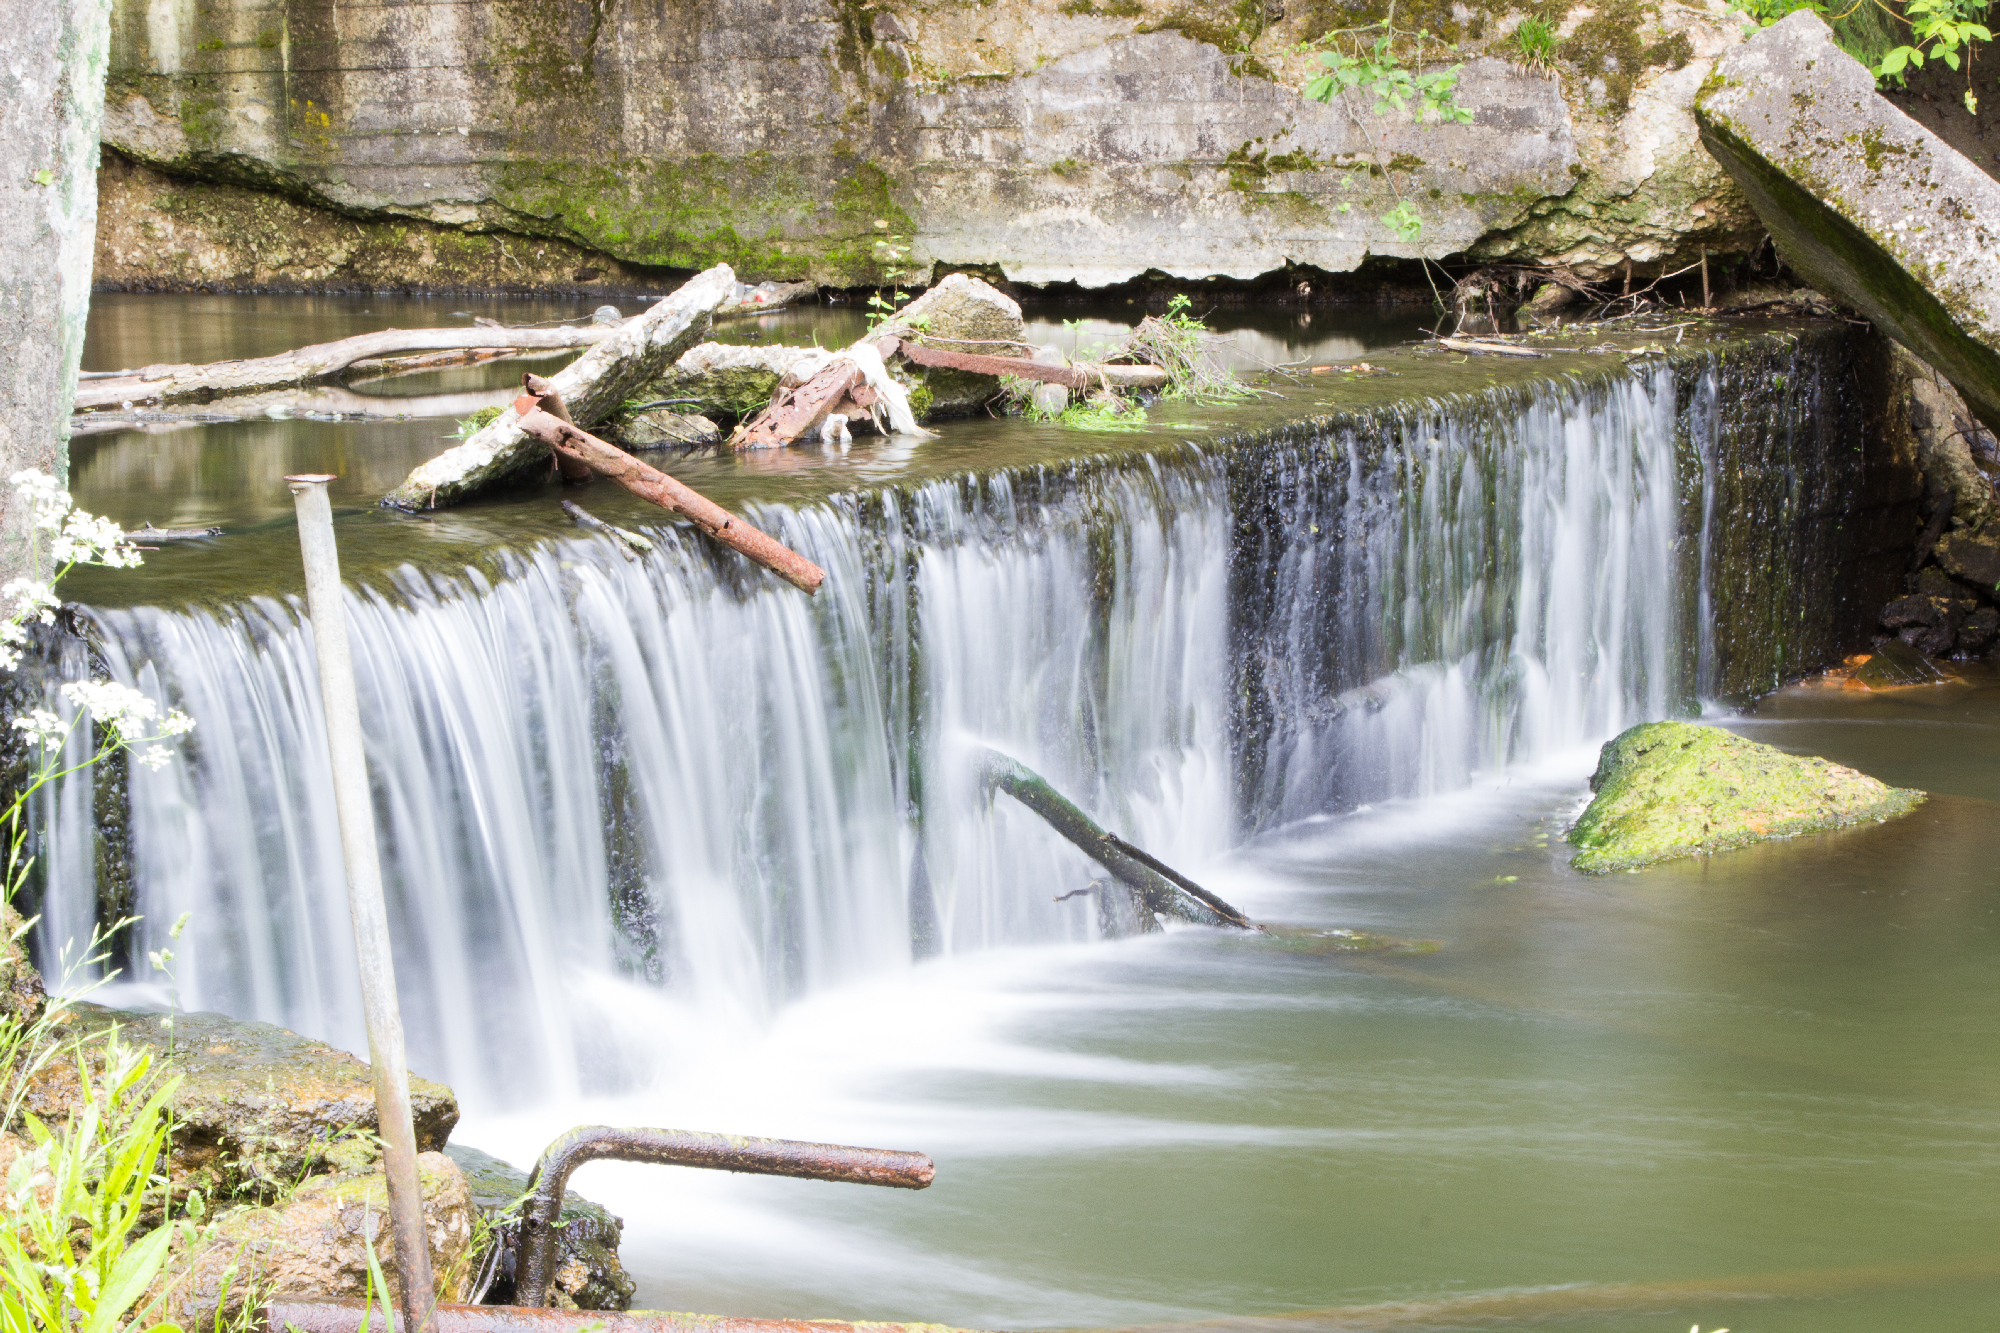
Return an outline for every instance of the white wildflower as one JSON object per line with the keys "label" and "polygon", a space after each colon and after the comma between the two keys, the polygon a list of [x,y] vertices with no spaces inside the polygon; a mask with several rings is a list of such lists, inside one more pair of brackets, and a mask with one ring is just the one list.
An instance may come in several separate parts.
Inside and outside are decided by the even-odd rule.
{"label": "white wildflower", "polygon": [[146,738],[147,724],[159,715],[158,704],[142,692],[116,682],[94,680],[65,683],[60,691],[70,703],[87,711],[93,720],[113,731],[121,741],[130,742]]}
{"label": "white wildflower", "polygon": [[151,770],[160,770],[173,760],[173,753],[163,745],[154,744],[138,755],[136,760]]}
{"label": "white wildflower", "polygon": [[50,585],[42,581],[26,578],[15,578],[0,586],[0,599],[8,603],[8,619],[17,625],[31,619],[47,624],[54,623],[54,610],[62,604]]}
{"label": "white wildflower", "polygon": [[45,709],[38,708],[29,711],[26,715],[13,719],[11,726],[22,733],[28,742],[42,748],[49,748],[60,744],[70,730],[59,716]]}

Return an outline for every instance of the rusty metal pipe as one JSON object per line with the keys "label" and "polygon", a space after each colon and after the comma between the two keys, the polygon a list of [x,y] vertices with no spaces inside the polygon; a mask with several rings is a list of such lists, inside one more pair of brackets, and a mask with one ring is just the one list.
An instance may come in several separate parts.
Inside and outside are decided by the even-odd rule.
{"label": "rusty metal pipe", "polygon": [[935,1165],[929,1157],[920,1153],[675,1130],[582,1126],[563,1134],[544,1151],[530,1179],[530,1193],[521,1224],[515,1298],[521,1307],[542,1307],[554,1273],[557,1221],[570,1174],[581,1164],[596,1160],[622,1160],[911,1189],[925,1189],[934,1179]]}

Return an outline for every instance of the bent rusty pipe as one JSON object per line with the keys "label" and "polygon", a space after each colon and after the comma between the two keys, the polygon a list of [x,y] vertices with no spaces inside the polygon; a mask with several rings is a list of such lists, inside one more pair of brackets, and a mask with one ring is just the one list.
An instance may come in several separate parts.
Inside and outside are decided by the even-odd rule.
{"label": "bent rusty pipe", "polygon": [[931,1159],[920,1153],[674,1130],[583,1126],[563,1134],[544,1151],[529,1181],[530,1194],[521,1223],[515,1302],[521,1307],[542,1307],[554,1274],[557,1222],[570,1173],[588,1161],[610,1159],[913,1189],[927,1188],[936,1170]]}

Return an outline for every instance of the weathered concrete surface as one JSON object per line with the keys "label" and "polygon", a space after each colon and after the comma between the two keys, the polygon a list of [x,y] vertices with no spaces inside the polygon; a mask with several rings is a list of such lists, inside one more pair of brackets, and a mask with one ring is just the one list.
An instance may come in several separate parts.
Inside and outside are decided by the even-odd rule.
{"label": "weathered concrete surface", "polygon": [[1870,777],[1819,758],[1796,757],[1716,728],[1680,722],[1657,722],[1631,728],[1605,745],[1590,784],[1595,797],[1567,835],[1578,850],[1571,863],[1587,873],[1633,870],[1672,859],[1727,850],[1759,841],[1892,818],[1910,811],[1925,798],[1921,791],[1891,788]]}
{"label": "weathered concrete surface", "polygon": [[[311,1174],[365,1167],[378,1156],[370,1137],[378,1125],[370,1066],[348,1053],[270,1024],[205,1013],[179,1014],[169,1028],[162,1014],[118,1011],[82,1002],[64,1018],[77,1033],[97,1032],[116,1024],[123,1040],[156,1048],[156,1068],[182,1077],[171,1104],[175,1122],[168,1166],[178,1189],[197,1188],[213,1200],[270,1198]],[[442,1148],[459,1114],[450,1088],[413,1075],[410,1084],[418,1148],[426,1153]],[[26,1109],[50,1124],[63,1120],[79,1093],[74,1065],[57,1061],[36,1078],[25,1100]]]}
{"label": "weathered concrete surface", "polygon": [[[1371,97],[1323,107],[1298,94],[1315,68],[1295,43],[1353,20],[1324,6],[1197,11],[1173,0],[1130,0],[1111,7],[1033,0],[966,6],[911,0],[859,9],[829,0],[614,6],[571,0],[465,5],[454,0],[302,10],[284,0],[119,0],[106,141],[130,159],[204,181],[179,199],[166,176],[146,177],[149,198],[123,206],[102,276],[128,286],[248,271],[260,285],[377,283],[407,255],[401,281],[453,281],[498,259],[452,255],[423,225],[549,238],[639,266],[730,264],[744,275],[849,284],[928,279],[935,265],[992,265],[1014,281],[1108,283],[1153,271],[1184,277],[1250,277],[1299,263],[1346,271],[1372,254],[1552,259],[1593,274],[1747,244],[1752,218],[1695,140],[1687,108],[1717,53],[1739,39],[1741,20],[1668,0],[1569,11],[1553,72],[1509,63],[1518,15],[1501,3],[1406,5],[1398,19],[1462,43],[1461,99],[1476,123],[1420,128],[1402,114],[1374,115]],[[317,242],[272,234],[255,191],[336,210],[346,224]],[[1403,238],[1381,216],[1405,197],[1419,207],[1422,233]],[[214,181],[251,188],[225,199]]]}
{"label": "weathered concrete surface", "polygon": [[[66,479],[68,422],[88,310],[95,223],[97,146],[108,56],[109,0],[38,0],[8,7],[0,29],[0,133],[5,135],[7,166],[0,174],[0,363],[0,481],[30,466]],[[29,572],[28,526],[10,488],[0,485],[0,582]]]}
{"label": "weathered concrete surface", "polygon": [[[629,394],[652,381],[709,330],[714,310],[734,295],[737,281],[728,265],[719,265],[693,278],[549,379],[577,425],[587,428],[608,417]],[[382,502],[387,506],[415,511],[454,503],[519,471],[522,467],[548,455],[548,448],[518,428],[519,418],[511,406],[467,440],[420,465]]]}
{"label": "weathered concrete surface", "polygon": [[[898,310],[876,330],[880,334],[902,338],[920,337],[924,345],[943,351],[1018,357],[1026,352],[1025,325],[1019,304],[981,279],[955,272]],[[927,368],[905,363],[897,369],[914,383],[912,406],[922,418],[971,415],[1000,392],[999,377],[946,368]]]}
{"label": "weathered concrete surface", "polygon": [[1983,423],[2000,429],[2000,184],[1876,93],[1871,73],[1836,46],[1824,21],[1800,10],[1722,58],[1696,106],[1703,141],[1735,178],[1792,264],[1810,283],[1848,303],[1951,380]]}

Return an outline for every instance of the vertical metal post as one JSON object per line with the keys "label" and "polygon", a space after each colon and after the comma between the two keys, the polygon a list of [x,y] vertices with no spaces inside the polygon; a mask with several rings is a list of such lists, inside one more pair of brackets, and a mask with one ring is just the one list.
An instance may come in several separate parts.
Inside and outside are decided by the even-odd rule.
{"label": "vertical metal post", "polygon": [[335,797],[374,1082],[405,1333],[431,1333],[435,1316],[435,1294],[423,1216],[403,1033],[398,1004],[370,790],[366,770],[335,538],[327,487],[333,475],[310,474],[286,477],[295,500]]}

